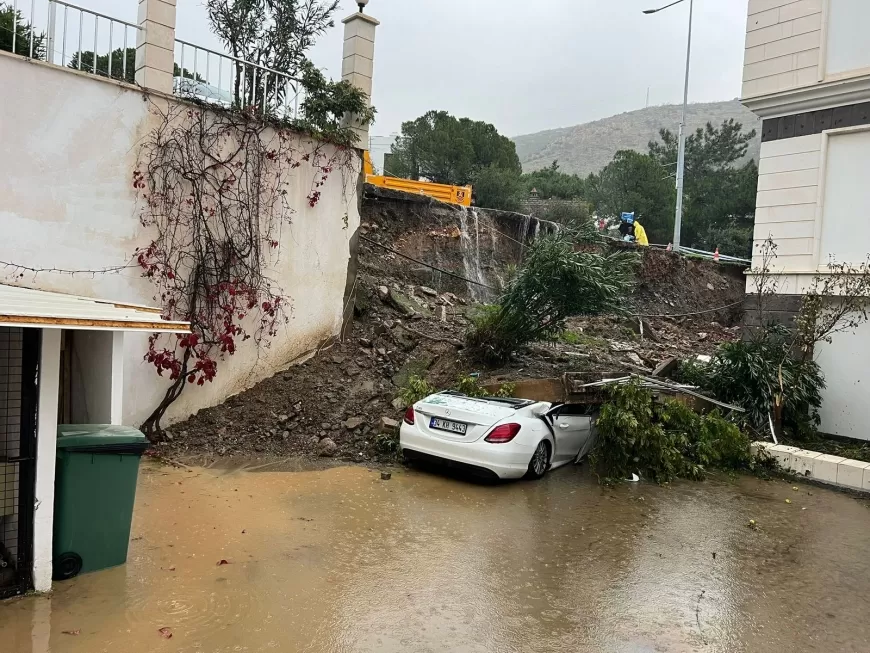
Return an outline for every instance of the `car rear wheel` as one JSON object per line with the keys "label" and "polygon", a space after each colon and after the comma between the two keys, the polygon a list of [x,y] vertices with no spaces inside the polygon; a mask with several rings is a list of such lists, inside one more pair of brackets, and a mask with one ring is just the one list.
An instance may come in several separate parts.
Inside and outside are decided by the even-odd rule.
{"label": "car rear wheel", "polygon": [[542,440],[536,449],[530,461],[527,473],[526,478],[534,480],[540,479],[545,475],[549,468],[550,462],[550,447],[548,441]]}

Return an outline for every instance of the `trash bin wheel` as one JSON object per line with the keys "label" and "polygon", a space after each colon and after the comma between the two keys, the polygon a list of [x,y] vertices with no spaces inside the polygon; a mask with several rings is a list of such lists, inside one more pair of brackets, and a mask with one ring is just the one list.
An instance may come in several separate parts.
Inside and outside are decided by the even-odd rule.
{"label": "trash bin wheel", "polygon": [[67,552],[58,556],[53,562],[53,579],[59,581],[71,579],[78,575],[82,569],[83,563],[81,556],[73,552]]}

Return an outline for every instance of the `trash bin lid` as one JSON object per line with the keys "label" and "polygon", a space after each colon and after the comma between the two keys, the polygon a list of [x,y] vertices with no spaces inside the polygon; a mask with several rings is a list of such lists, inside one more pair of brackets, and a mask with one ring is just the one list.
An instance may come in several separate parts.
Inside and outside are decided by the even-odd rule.
{"label": "trash bin lid", "polygon": [[121,445],[146,445],[147,440],[143,433],[132,427],[116,425],[59,425],[57,432],[57,449],[84,448],[112,448]]}

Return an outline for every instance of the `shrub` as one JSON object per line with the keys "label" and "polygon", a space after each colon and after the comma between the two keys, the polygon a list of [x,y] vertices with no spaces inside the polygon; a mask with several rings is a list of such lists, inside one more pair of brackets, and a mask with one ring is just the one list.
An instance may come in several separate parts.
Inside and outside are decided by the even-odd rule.
{"label": "shrub", "polygon": [[432,394],[436,393],[437,389],[425,380],[418,376],[411,376],[406,386],[400,389],[399,396],[406,405],[410,406]]}
{"label": "shrub", "polygon": [[513,351],[528,342],[554,339],[563,332],[566,318],[575,315],[592,315],[620,311],[629,294],[633,281],[634,256],[619,252],[605,254],[576,251],[570,238],[563,233],[536,239],[529,249],[524,267],[510,283],[497,304],[489,306],[470,316],[472,326],[466,336],[467,344],[472,354],[485,363],[501,363],[509,359]]}
{"label": "shrub", "polygon": [[628,384],[608,387],[609,399],[603,406],[597,425],[599,436],[591,461],[596,471],[605,483],[612,483],[636,473],[657,482],[667,482],[676,478],[702,479],[707,468],[743,469],[748,467],[751,459],[749,438],[717,411],[701,416],[677,399],[654,402],[652,393],[636,380]]}
{"label": "shrub", "polygon": [[752,428],[767,431],[774,406],[781,405],[782,426],[796,435],[805,437],[815,432],[820,421],[818,410],[822,401],[821,393],[825,386],[824,377],[818,364],[810,358],[795,358],[792,351],[793,341],[791,335],[784,327],[771,325],[751,340],[724,344],[719,347],[710,364],[704,365],[689,363],[682,366],[680,372],[682,380],[696,385],[712,393],[720,400],[736,404],[747,410],[746,421]]}

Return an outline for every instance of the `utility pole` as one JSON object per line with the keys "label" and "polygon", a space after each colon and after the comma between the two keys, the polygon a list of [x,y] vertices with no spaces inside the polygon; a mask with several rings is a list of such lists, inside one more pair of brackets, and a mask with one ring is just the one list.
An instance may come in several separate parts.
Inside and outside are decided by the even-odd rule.
{"label": "utility pole", "polygon": [[[677,178],[676,183],[677,192],[673,244],[674,251],[679,251],[680,246],[681,228],[684,200],[685,160],[686,134],[686,126],[690,72],[694,0],[689,0],[689,22],[684,91],[684,95],[678,142]],[[646,10],[642,13],[649,14],[654,14],[686,1],[679,0],[658,9]]]}

